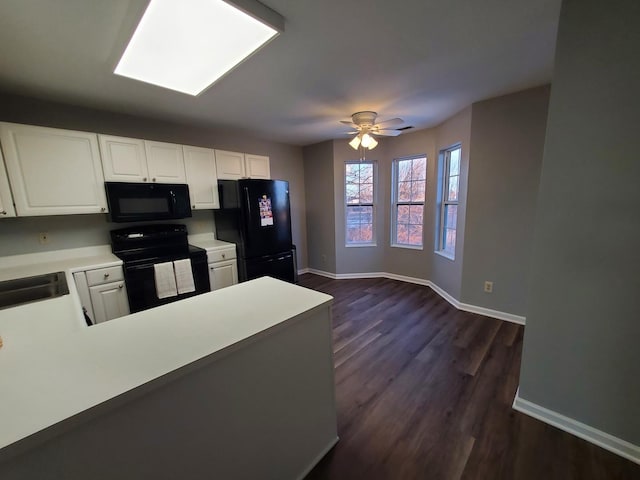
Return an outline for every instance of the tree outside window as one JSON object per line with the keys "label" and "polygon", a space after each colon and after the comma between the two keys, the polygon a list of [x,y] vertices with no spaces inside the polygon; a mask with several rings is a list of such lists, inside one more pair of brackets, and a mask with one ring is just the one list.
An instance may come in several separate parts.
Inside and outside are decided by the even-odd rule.
{"label": "tree outside window", "polygon": [[419,248],[423,247],[423,229],[426,186],[426,176],[427,158],[423,155],[418,156],[394,159],[393,166],[392,231],[391,235],[392,245]]}
{"label": "tree outside window", "polygon": [[346,220],[346,245],[375,245],[374,236],[374,184],[375,166],[373,162],[349,162],[345,164]]}

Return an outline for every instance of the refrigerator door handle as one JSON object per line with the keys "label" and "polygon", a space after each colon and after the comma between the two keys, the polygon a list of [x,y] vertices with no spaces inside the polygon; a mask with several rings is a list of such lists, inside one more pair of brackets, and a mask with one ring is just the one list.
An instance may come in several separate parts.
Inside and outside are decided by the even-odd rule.
{"label": "refrigerator door handle", "polygon": [[249,191],[248,187],[244,187],[245,196],[247,208],[248,217],[251,218],[251,205],[250,200]]}

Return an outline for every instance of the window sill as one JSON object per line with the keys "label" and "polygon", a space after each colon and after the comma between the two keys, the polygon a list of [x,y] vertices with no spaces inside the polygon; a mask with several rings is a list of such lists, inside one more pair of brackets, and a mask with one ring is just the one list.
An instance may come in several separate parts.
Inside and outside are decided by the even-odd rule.
{"label": "window sill", "polygon": [[438,255],[448,259],[452,261],[455,261],[455,256],[454,254],[450,254],[443,251],[434,251],[434,253]]}
{"label": "window sill", "polygon": [[423,250],[423,246],[418,246],[399,244],[392,244],[394,243],[390,244],[390,247],[395,248],[399,248],[413,250],[417,250],[421,251]]}
{"label": "window sill", "polygon": [[378,245],[375,243],[370,243],[364,244],[345,244],[345,248],[352,248],[371,247],[375,247]]}

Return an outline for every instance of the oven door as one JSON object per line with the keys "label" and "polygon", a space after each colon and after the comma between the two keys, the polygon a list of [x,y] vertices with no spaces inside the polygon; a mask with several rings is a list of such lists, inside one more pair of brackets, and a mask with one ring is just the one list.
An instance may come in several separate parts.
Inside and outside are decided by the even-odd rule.
{"label": "oven door", "polygon": [[192,217],[188,186],[184,184],[134,183],[118,182],[105,182],[105,186],[111,221],[116,222],[123,222],[176,219]]}
{"label": "oven door", "polygon": [[[195,287],[195,291],[167,298],[159,299],[156,291],[154,263],[146,263],[134,265],[129,265],[125,264],[124,268],[129,304],[131,313],[140,311],[186,298],[210,291],[210,286],[208,272],[207,258],[206,255],[191,258],[192,269]],[[171,260],[177,260],[180,258],[174,258]]]}

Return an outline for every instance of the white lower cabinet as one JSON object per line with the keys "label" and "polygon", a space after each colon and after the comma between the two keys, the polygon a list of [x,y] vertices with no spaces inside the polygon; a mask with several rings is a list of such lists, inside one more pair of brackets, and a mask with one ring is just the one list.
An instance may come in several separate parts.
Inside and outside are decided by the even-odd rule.
{"label": "white lower cabinet", "polygon": [[238,275],[235,245],[231,247],[217,248],[207,249],[210,285],[212,291],[233,285],[238,283]]}
{"label": "white lower cabinet", "polygon": [[235,259],[226,261],[211,263],[209,265],[209,277],[212,291],[233,285],[238,284],[237,263]]}
{"label": "white lower cabinet", "polygon": [[129,314],[129,308],[126,289],[124,281],[120,281],[96,286],[89,287],[94,316],[94,323],[99,323],[123,316]]}
{"label": "white lower cabinet", "polygon": [[126,315],[130,313],[122,265],[110,267],[92,269],[88,267],[85,271],[74,272],[73,276],[82,306],[93,323],[96,324]]}

